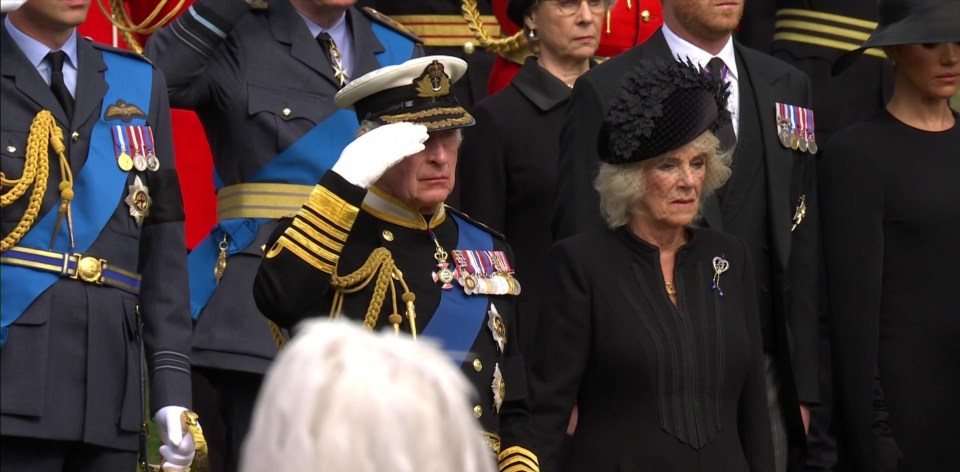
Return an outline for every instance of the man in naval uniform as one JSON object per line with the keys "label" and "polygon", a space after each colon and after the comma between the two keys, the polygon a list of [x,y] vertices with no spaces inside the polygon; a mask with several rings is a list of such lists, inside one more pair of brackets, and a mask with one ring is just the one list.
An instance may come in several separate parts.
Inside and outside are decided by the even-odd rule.
{"label": "man in naval uniform", "polygon": [[381,67],[423,55],[418,40],[389,19],[368,10],[355,9],[351,0],[332,2],[310,0],[199,0],[175,21],[150,37],[145,53],[167,77],[171,105],[196,111],[212,148],[215,187],[218,194],[218,223],[189,256],[191,309],[196,322],[192,342],[192,365],[213,384],[227,430],[227,469],[232,469],[247,429],[261,380],[277,349],[270,327],[254,305],[250,290],[263,245],[279,217],[293,214],[304,203],[312,188],[353,136],[357,123],[354,114],[336,108],[332,98],[349,80]]}
{"label": "man in naval uniform", "polygon": [[163,76],[141,57],[79,37],[75,28],[85,20],[91,2],[29,1],[3,17],[0,29],[0,169],[3,175],[2,248],[0,255],[0,301],[2,308],[0,407],[0,468],[5,471],[135,471],[138,451],[143,455],[146,397],[161,434],[161,453],[167,470],[182,470],[191,464],[195,448],[191,435],[181,432],[181,417],[191,405],[189,346],[190,326],[182,202],[174,161],[168,100]]}
{"label": "man in naval uniform", "polygon": [[539,465],[531,447],[530,416],[523,360],[517,342],[517,295],[521,284],[513,274],[511,249],[498,235],[443,205],[454,185],[461,127],[473,125],[475,120],[459,104],[450,86],[466,72],[466,62],[450,56],[429,56],[379,70],[355,80],[337,95],[337,105],[354,109],[361,122],[360,136],[344,150],[336,164],[323,176],[294,218],[281,225],[272,235],[254,285],[254,297],[263,313],[282,327],[291,328],[304,319],[319,316],[344,316],[362,321],[365,327],[438,342],[476,389],[474,413],[485,432],[485,439],[500,460],[501,470],[536,471]]}

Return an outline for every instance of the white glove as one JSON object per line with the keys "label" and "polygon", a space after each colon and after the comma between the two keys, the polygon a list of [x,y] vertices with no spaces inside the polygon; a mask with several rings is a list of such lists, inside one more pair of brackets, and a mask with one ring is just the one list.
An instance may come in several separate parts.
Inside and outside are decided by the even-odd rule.
{"label": "white glove", "polygon": [[376,181],[391,167],[406,157],[417,153],[425,149],[425,143],[429,137],[425,126],[406,122],[400,122],[381,126],[365,133],[349,144],[342,152],[338,160],[331,169],[350,183],[363,188],[367,188]]}
{"label": "white glove", "polygon": [[161,470],[168,471],[180,471],[187,470],[192,463],[195,453],[195,446],[192,436],[181,429],[181,414],[188,409],[178,406],[166,406],[157,411],[154,417],[154,421],[158,428],[162,443],[159,449],[163,462]]}
{"label": "white glove", "polygon": [[16,10],[26,2],[26,0],[0,0],[0,12],[5,13],[10,12]]}

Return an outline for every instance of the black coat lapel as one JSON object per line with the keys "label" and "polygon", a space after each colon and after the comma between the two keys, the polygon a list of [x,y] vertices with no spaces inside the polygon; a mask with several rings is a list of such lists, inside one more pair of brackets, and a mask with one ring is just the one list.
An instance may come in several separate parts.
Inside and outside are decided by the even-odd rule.
{"label": "black coat lapel", "polygon": [[69,121],[64,111],[52,92],[35,67],[30,62],[14,41],[7,31],[6,26],[2,25],[2,58],[2,75],[12,77],[17,88],[27,97],[36,103],[39,107],[50,111],[62,129],[69,129]]}
{"label": "black coat lapel", "polygon": [[[752,84],[757,111],[757,117],[760,124],[759,134],[763,145],[767,176],[768,209],[770,221],[770,230],[780,267],[787,267],[790,250],[790,188],[794,153],[780,144],[776,130],[775,93],[779,76],[770,77],[758,59],[762,59],[758,54],[735,43],[736,52],[743,68],[743,74],[747,74]],[[749,91],[741,90],[741,94]]]}
{"label": "black coat lapel", "polygon": [[384,51],[385,47],[381,44],[376,36],[371,33],[372,27],[368,18],[362,13],[355,8],[351,8],[347,13],[351,28],[351,33],[354,43],[354,64],[351,79],[357,78],[365,74],[381,67],[375,55]]}
{"label": "black coat lapel", "polygon": [[[90,119],[98,119],[102,100],[107,90],[108,86],[104,79],[104,73],[106,66],[101,55],[86,39],[78,38],[77,45],[78,69],[75,103],[75,108],[72,131],[79,128]],[[136,104],[144,110],[149,110],[150,102]]]}
{"label": "black coat lapel", "polygon": [[339,88],[339,80],[334,77],[332,68],[326,59],[319,43],[310,35],[309,30],[303,20],[288,2],[274,2],[269,10],[271,30],[274,36],[279,42],[291,45],[291,56],[302,62]]}

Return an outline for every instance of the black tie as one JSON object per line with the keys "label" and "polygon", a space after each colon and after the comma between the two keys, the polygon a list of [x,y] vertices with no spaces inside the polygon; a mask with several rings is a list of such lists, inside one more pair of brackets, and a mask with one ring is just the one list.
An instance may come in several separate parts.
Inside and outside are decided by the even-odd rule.
{"label": "black tie", "polygon": [[51,62],[51,81],[50,86],[53,93],[65,112],[68,120],[72,119],[74,104],[74,98],[70,93],[65,83],[63,73],[63,68],[64,62],[67,56],[65,52],[61,51],[52,51],[45,57]]}
{"label": "black tie", "polygon": [[342,57],[340,52],[331,36],[327,32],[322,32],[316,38],[320,45],[328,62],[331,66],[335,77],[339,82],[341,88],[346,85],[349,78],[341,62]]}
{"label": "black tie", "polygon": [[[720,142],[721,149],[726,150],[734,148],[737,140],[732,121],[729,125],[722,127],[718,132],[718,138]],[[707,64],[707,72],[713,80],[725,80],[724,69],[724,63],[722,59],[718,57],[713,57]]]}

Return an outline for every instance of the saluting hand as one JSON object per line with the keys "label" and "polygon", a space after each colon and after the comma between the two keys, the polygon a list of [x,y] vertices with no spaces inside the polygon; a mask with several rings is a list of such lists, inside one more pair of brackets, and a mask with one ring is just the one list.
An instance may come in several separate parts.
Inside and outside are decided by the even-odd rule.
{"label": "saluting hand", "polygon": [[331,169],[350,183],[363,188],[367,188],[376,181],[391,167],[406,157],[417,153],[425,149],[425,143],[429,137],[426,126],[404,122],[400,122],[381,126],[361,135],[343,150],[338,160]]}

